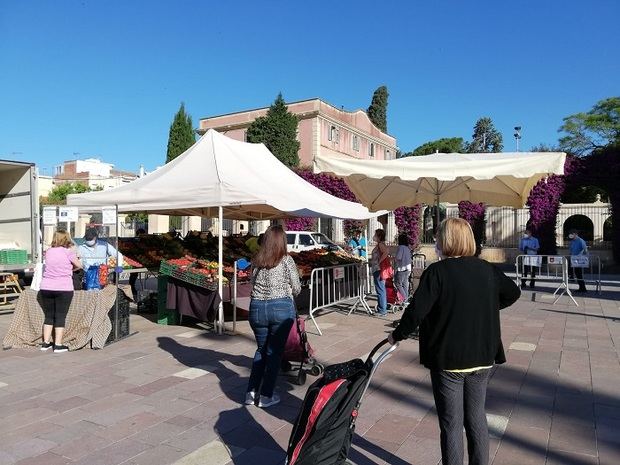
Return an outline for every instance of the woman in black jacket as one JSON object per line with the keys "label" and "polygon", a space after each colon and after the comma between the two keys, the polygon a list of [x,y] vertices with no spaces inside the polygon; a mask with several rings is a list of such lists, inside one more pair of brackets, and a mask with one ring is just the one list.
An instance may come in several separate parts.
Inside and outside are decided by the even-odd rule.
{"label": "woman in black jacket", "polygon": [[388,338],[392,344],[405,338],[420,326],[420,363],[430,369],[432,384],[441,433],[442,464],[447,465],[463,465],[464,447],[462,433],[463,425],[466,432],[470,465],[487,465],[489,457],[489,437],[484,404],[491,366],[506,362],[501,338],[499,310],[513,304],[521,296],[518,286],[493,265],[475,257],[476,243],[470,226],[464,219],[450,218],[442,222],[438,230],[437,247],[441,260],[430,265],[422,275],[419,286],[399,325]]}

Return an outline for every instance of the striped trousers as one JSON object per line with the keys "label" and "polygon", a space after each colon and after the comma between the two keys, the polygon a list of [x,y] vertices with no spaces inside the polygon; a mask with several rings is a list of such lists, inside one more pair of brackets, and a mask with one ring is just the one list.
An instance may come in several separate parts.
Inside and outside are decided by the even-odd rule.
{"label": "striped trousers", "polygon": [[463,426],[466,433],[468,447],[469,465],[488,465],[489,457],[489,435],[485,409],[485,403],[487,387],[491,369],[484,369],[473,372],[458,373],[441,370],[431,370],[431,379],[441,434],[442,465],[462,465],[464,453]]}

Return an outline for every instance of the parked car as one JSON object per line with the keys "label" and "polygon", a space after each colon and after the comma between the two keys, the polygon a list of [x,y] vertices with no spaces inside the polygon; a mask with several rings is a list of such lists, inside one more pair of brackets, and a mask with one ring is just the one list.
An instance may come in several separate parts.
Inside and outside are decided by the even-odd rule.
{"label": "parked car", "polygon": [[333,241],[323,234],[318,232],[296,231],[286,231],[287,239],[287,251],[292,252],[298,252],[323,248],[333,251],[342,250],[342,248],[333,242]]}

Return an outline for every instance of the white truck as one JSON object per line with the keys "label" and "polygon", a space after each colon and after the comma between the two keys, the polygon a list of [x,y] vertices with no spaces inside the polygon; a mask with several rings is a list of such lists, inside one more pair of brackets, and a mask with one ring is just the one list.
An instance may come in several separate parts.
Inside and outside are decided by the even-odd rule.
{"label": "white truck", "polygon": [[34,163],[0,160],[0,272],[9,272],[17,274],[22,281],[30,282],[34,272],[35,264],[41,260],[41,248],[39,222],[39,201],[37,187],[37,171]]}

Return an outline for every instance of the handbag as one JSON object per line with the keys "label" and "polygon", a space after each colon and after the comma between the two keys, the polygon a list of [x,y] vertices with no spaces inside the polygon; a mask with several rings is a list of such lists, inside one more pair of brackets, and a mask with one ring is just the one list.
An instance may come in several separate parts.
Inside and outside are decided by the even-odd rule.
{"label": "handbag", "polygon": [[379,265],[380,277],[381,280],[386,281],[394,276],[394,271],[391,265],[389,258],[385,258]]}

